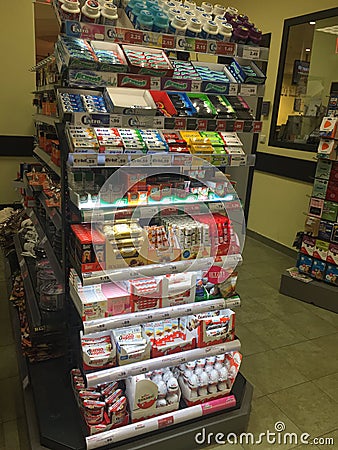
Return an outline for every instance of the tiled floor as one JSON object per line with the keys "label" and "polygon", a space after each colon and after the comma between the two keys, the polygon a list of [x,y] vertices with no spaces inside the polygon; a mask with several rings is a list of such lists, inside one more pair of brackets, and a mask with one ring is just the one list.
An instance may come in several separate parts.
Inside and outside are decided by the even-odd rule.
{"label": "tiled floor", "polygon": [[[312,437],[333,437],[337,443],[333,445],[311,445],[311,449],[338,449],[338,315],[295,300],[278,293],[281,272],[286,268],[294,265],[295,260],[280,253],[248,237],[244,252],[244,262],[240,269],[238,289],[242,299],[242,306],[236,310],[236,329],[242,343],[243,362],[241,371],[254,385],[254,396],[248,431],[256,436],[268,430],[272,432],[277,421],[283,421],[288,433],[309,433]],[[27,433],[14,345],[8,311],[7,298],[0,298],[0,450],[28,450]],[[223,445],[213,448],[224,449],[248,450],[254,447],[263,450],[269,450],[276,448],[290,449],[296,447],[294,443],[287,445],[274,445],[263,440],[262,444]],[[297,450],[303,450],[310,447],[299,444]],[[6,290],[2,281],[0,287],[2,295]]]}

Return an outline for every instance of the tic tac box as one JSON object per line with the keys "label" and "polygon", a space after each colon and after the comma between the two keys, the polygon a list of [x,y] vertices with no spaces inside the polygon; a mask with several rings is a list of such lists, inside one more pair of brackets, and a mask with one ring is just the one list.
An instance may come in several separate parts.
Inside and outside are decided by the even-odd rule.
{"label": "tic tac box", "polygon": [[129,406],[132,422],[136,422],[150,417],[175,411],[179,408],[179,403],[181,395],[180,389],[178,388],[174,402],[166,402],[166,406],[159,406],[158,398],[159,392],[158,385],[151,380],[146,378],[145,375],[138,375],[133,377],[129,377],[125,380],[126,386],[126,395],[128,399]]}
{"label": "tic tac box", "polygon": [[317,239],[316,242],[315,246],[313,250],[313,254],[312,256],[317,259],[324,261],[326,261],[329,249],[329,244],[328,242]]}
{"label": "tic tac box", "polygon": [[309,256],[313,256],[314,248],[315,248],[316,240],[315,238],[307,235],[304,235],[303,238],[300,251],[302,253]]}
{"label": "tic tac box", "polygon": [[338,209],[338,203],[336,203],[329,201],[324,201],[323,206],[323,208],[321,216],[322,220],[326,220],[328,221],[335,222],[337,221]]}
{"label": "tic tac box", "polygon": [[336,117],[324,117],[322,120],[320,127],[320,132],[321,136],[327,138],[334,139],[338,138],[338,118]]}
{"label": "tic tac box", "polygon": [[324,159],[318,159],[318,160],[316,168],[315,177],[316,179],[320,179],[329,180],[332,167],[332,161]]}
{"label": "tic tac box", "polygon": [[333,243],[329,244],[329,247],[326,260],[328,263],[338,265],[338,244],[334,244]]}
{"label": "tic tac box", "polygon": [[315,179],[313,186],[312,196],[317,198],[324,199],[326,198],[326,194],[328,187],[328,180],[319,179]]}
{"label": "tic tac box", "polygon": [[329,264],[327,264],[325,276],[324,281],[331,284],[338,286],[338,266]]}
{"label": "tic tac box", "polygon": [[312,257],[302,254],[299,254],[297,262],[297,265],[299,272],[307,274],[310,274],[313,261]]}
{"label": "tic tac box", "polygon": [[325,275],[326,266],[326,262],[324,261],[320,261],[315,259],[313,262],[311,270],[311,276],[317,280],[323,280]]}

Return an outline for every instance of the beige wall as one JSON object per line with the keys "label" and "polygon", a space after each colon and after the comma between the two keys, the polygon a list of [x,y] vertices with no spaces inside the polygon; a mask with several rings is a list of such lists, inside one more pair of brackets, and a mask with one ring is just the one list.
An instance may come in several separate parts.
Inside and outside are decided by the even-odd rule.
{"label": "beige wall", "polygon": [[[258,233],[291,248],[295,233],[303,228],[304,218],[304,213],[307,209],[309,200],[307,196],[311,193],[311,186],[305,183],[297,182],[285,178],[273,176],[255,171],[251,200],[248,227]],[[338,6],[337,2],[332,0],[323,0],[319,2],[315,0],[300,1],[288,0],[279,3],[262,0],[251,1],[245,0],[232,0],[231,5],[236,7],[242,12],[246,14],[266,33],[272,33],[266,88],[264,100],[273,102],[279,58],[284,19],[290,18]],[[270,125],[270,117],[263,120],[263,129],[262,134],[266,136],[266,143],[258,145],[258,151],[297,158],[311,160],[315,156],[311,153],[294,150],[286,150],[268,146],[268,140]]]}
{"label": "beige wall", "polygon": [[[0,69],[0,88],[1,92],[0,115],[0,135],[14,135],[25,136],[34,134],[34,128],[32,118],[33,113],[31,92],[34,88],[35,83],[34,73],[29,72],[35,61],[34,26],[33,13],[33,3],[29,0],[11,0],[1,11],[0,46],[0,50],[3,60]],[[23,158],[0,157],[0,203],[11,203],[19,198],[12,188],[10,181],[15,178],[19,163]]]}

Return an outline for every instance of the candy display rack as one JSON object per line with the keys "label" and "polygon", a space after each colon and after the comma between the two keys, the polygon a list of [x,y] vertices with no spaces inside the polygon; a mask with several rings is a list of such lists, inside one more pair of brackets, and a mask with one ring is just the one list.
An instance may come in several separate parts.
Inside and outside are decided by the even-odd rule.
{"label": "candy display rack", "polygon": [[299,251],[297,263],[299,274],[307,279],[307,283],[299,279],[298,273],[294,276],[288,272],[283,273],[281,279],[280,292],[284,294],[306,302],[311,303],[337,313],[338,309],[337,295],[338,291],[338,210],[338,189],[337,118],[337,92],[332,91],[330,95],[327,116],[323,118],[320,128],[320,141],[317,151],[317,164],[313,189],[310,200],[302,240],[299,244]]}
{"label": "candy display rack", "polygon": [[[144,74],[104,72],[69,67],[56,46],[55,59],[60,75],[55,93],[58,103],[58,118],[39,113],[35,117],[36,122],[55,127],[58,141],[51,139],[55,154],[46,153],[39,147],[35,147],[34,154],[46,171],[61,179],[61,208],[49,208],[44,205],[55,227],[63,230],[61,278],[64,283],[66,295],[67,330],[69,351],[65,357],[27,366],[36,412],[41,444],[50,449],[128,449],[132,448],[155,449],[160,445],[171,446],[180,449],[195,448],[194,435],[204,427],[207,432],[242,433],[248,425],[253,387],[239,372],[229,396],[190,407],[181,400],[179,410],[89,436],[70,384],[70,369],[82,367],[80,336],[158,321],[232,308],[240,305],[240,299],[236,292],[228,297],[218,297],[196,302],[105,317],[83,320],[81,289],[95,285],[99,290],[102,284],[179,273],[191,270],[204,273],[215,263],[212,257],[206,256],[196,259],[191,269],[191,260],[163,261],[141,266],[82,272],[73,250],[71,225],[96,224],[92,217],[98,202],[83,199],[73,183],[82,173],[91,173],[98,178],[103,174],[107,178],[118,168],[124,165],[128,174],[139,167],[151,174],[159,170],[172,176],[189,177],[189,170],[209,170],[214,165],[237,181],[236,190],[247,215],[258,134],[261,130],[260,111],[265,84],[240,83],[227,72],[230,82],[225,85],[206,83],[201,80],[185,80]],[[80,95],[107,92],[106,88],[126,87],[133,96],[133,88],[166,92],[203,93],[209,96],[223,95],[235,103],[241,95],[250,113],[250,118],[169,117],[140,115],[135,112],[124,114],[109,111],[103,113],[62,111],[62,93]],[[197,153],[193,155],[167,152],[145,154],[138,161],[138,154],[71,152],[68,126],[87,127],[113,127],[118,130],[124,128],[142,130],[208,131],[237,133],[245,150],[242,155],[222,153]],[[234,57],[242,57],[256,62],[259,69],[266,73],[269,48],[189,38],[183,40],[175,36],[163,35],[126,28],[126,20],[122,26],[113,27],[68,21],[62,22],[56,12],[64,36],[126,44],[147,44],[148,48],[214,54],[227,71]],[[165,367],[178,366],[194,360],[240,350],[240,340],[236,339],[215,345],[184,350],[180,352],[129,364],[84,373],[88,387],[102,383],[122,380]],[[241,208],[237,196],[210,198],[195,197],[190,201],[168,199],[167,208],[183,210],[182,215],[203,214],[200,205],[208,205],[210,212],[216,214],[222,211],[223,202],[234,214]],[[137,211],[141,219],[150,219],[161,212],[163,204],[155,201],[142,205],[121,203],[102,205],[105,220],[113,221],[119,215]],[[227,268],[234,267],[242,261],[238,251],[218,257],[218,265]],[[34,211],[26,210],[39,229],[43,241],[43,226],[35,217]],[[49,83],[36,89],[36,96],[52,88]],[[52,384],[54,395],[53,401],[48,400],[47,392]],[[194,157],[200,157],[199,166],[193,166]],[[44,201],[44,193],[33,193]]]}

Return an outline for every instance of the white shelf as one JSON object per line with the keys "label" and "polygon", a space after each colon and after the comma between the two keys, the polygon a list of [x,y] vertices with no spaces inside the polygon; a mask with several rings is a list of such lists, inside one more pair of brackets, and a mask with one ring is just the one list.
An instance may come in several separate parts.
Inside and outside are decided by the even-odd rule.
{"label": "white shelf", "polygon": [[[129,167],[176,167],[182,171],[203,168],[207,168],[212,165],[215,167],[233,167],[244,166],[251,167],[255,165],[255,155],[247,155],[243,158],[236,155],[214,153],[208,154],[183,154],[166,152],[155,154],[127,154],[123,153],[117,154],[93,153],[83,153],[78,152],[69,154],[68,165],[69,169],[108,168],[112,168],[121,167],[125,165]],[[81,162],[74,164],[74,156]],[[106,158],[110,159],[106,166]],[[87,163],[88,160],[93,162]],[[198,157],[201,161],[197,161]]]}
{"label": "white shelf", "polygon": [[135,269],[128,267],[120,269],[108,270],[104,271],[81,274],[82,282],[83,286],[90,286],[94,284],[101,284],[107,282],[115,282],[145,277],[150,277],[192,271],[207,270],[214,265],[220,266],[225,268],[233,268],[242,262],[242,258],[240,254],[222,256],[222,261],[218,262],[215,262],[213,257],[202,258],[191,260],[187,260],[165,263],[153,264],[141,266]]}
{"label": "white shelf", "polygon": [[33,151],[34,156],[35,155],[47,165],[54,173],[60,177],[61,177],[61,168],[54,163],[51,159],[50,155],[45,152],[45,151],[38,147],[35,147]]}
{"label": "white shelf", "polygon": [[241,347],[240,341],[237,338],[236,340],[208,347],[195,349],[161,357],[117,367],[103,370],[86,374],[87,383],[90,388],[99,384],[100,384],[119,380],[165,367],[169,367],[176,366],[181,364],[210,356],[214,356],[234,351],[239,351]]}
{"label": "white shelf", "polygon": [[[211,311],[216,311],[241,305],[239,296],[235,296],[229,299],[216,299],[180,305],[176,306],[157,309],[118,315],[101,319],[92,320],[83,322],[84,334],[96,333],[97,332],[150,322],[164,320],[170,318],[174,318]],[[81,299],[71,284],[70,287],[70,295],[75,305],[81,304]]]}
{"label": "white shelf", "polygon": [[40,122],[48,124],[53,126],[60,121],[59,117],[46,115],[44,114],[34,114],[33,117],[36,122]]}
{"label": "white shelf", "polygon": [[33,91],[33,94],[46,92],[48,91],[52,91],[57,88],[61,86],[57,84],[46,84],[48,85],[40,86],[36,87],[36,90]]}
{"label": "white shelf", "polygon": [[154,417],[111,430],[86,437],[87,450],[91,450],[104,447],[120,441],[147,433],[153,432],[162,428],[161,424],[166,423],[166,428],[189,420],[198,418],[203,416],[207,416],[216,412],[223,411],[236,406],[236,399],[233,394],[215,400],[211,400],[207,402]]}

